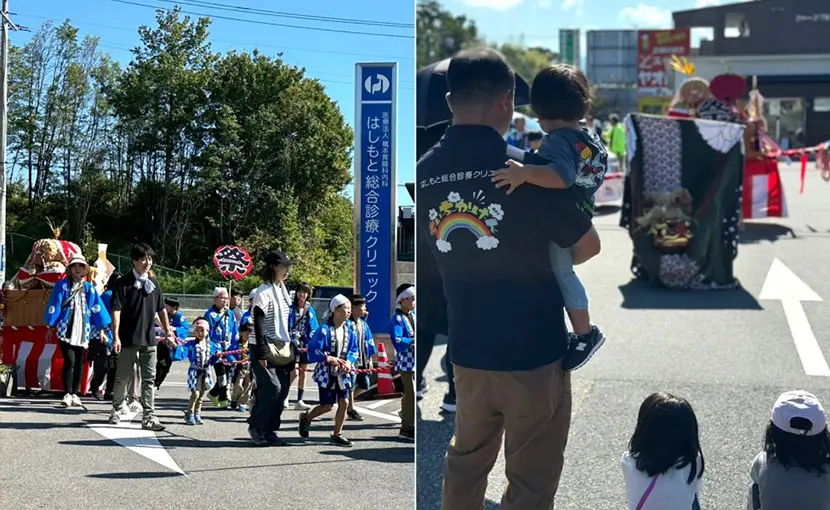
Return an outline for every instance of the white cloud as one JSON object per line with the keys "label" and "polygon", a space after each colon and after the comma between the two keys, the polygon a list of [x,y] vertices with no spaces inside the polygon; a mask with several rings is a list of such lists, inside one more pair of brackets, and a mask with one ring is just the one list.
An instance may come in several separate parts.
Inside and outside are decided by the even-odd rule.
{"label": "white cloud", "polygon": [[514,8],[523,3],[523,0],[462,0],[465,5],[472,7],[477,7],[490,9],[498,11],[506,11]]}
{"label": "white cloud", "polygon": [[754,0],[696,0],[695,8],[703,8],[721,5],[729,3],[746,2]]}
{"label": "white cloud", "polygon": [[585,0],[562,0],[562,9],[566,11],[575,9],[581,11]]}
{"label": "white cloud", "polygon": [[622,9],[619,14],[619,18],[633,28],[653,28],[657,29],[662,28],[672,28],[673,22],[671,11],[667,9],[662,9],[658,7],[644,4],[638,4],[635,6],[629,6]]}

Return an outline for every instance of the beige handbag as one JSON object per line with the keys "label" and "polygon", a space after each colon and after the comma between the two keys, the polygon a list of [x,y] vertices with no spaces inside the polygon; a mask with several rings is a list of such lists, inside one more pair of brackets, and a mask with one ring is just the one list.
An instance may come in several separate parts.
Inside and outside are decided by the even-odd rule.
{"label": "beige handbag", "polygon": [[[276,365],[281,366],[287,365],[293,362],[295,358],[295,352],[291,342],[282,340],[265,338],[267,348],[266,351],[266,356],[269,361]],[[277,298],[275,290],[274,293],[274,302],[273,306],[277,309],[279,300]],[[275,314],[280,313],[278,309],[274,311]]]}

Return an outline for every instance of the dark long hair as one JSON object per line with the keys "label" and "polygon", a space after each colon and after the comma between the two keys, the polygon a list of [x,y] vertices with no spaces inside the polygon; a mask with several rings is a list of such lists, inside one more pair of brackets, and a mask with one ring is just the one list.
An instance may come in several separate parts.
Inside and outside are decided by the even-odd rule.
{"label": "dark long hair", "polygon": [[[827,473],[827,466],[830,462],[830,434],[826,428],[816,436],[806,436],[789,433],[778,428],[770,421],[766,428],[764,449],[769,458],[775,458],[784,468],[799,467],[809,472],[813,472],[820,476]],[[804,424],[806,430],[810,429],[811,424],[805,418],[793,418],[793,426],[799,425],[795,420],[803,420],[808,422]]]}
{"label": "dark long hair", "polygon": [[312,290],[311,285],[305,282],[302,282],[296,287],[293,301],[293,305],[296,310],[299,304],[298,294],[301,292],[305,292],[307,295],[306,303],[309,304],[311,299],[312,294]]}
{"label": "dark long hair", "polygon": [[[687,483],[691,484],[695,479],[702,477],[705,465],[699,439],[699,427],[694,411],[687,400],[663,392],[659,392],[648,396],[640,406],[636,428],[629,444],[629,452],[636,462],[636,468],[650,477],[666,473],[672,468],[679,469],[691,466]],[[697,464],[698,455],[701,463],[699,470]]]}

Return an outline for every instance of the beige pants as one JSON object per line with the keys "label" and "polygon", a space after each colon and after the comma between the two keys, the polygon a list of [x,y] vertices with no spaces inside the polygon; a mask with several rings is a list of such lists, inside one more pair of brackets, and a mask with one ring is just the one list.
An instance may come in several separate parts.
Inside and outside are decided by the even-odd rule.
{"label": "beige pants", "polygon": [[487,478],[497,459],[504,439],[507,484],[500,506],[505,510],[547,510],[552,508],[561,475],[571,416],[571,397],[570,374],[562,370],[560,361],[531,371],[503,372],[476,370],[455,365],[456,404],[455,433],[450,442],[445,461],[442,508],[446,510],[479,509],[484,506]]}
{"label": "beige pants", "polygon": [[237,369],[232,389],[231,398],[231,402],[237,402],[238,405],[247,405],[252,392],[252,375],[249,367],[243,367],[240,365]]}
{"label": "beige pants", "polygon": [[199,414],[201,410],[203,398],[207,394],[207,390],[203,390],[199,391],[193,391],[190,396],[188,404],[188,413]]}

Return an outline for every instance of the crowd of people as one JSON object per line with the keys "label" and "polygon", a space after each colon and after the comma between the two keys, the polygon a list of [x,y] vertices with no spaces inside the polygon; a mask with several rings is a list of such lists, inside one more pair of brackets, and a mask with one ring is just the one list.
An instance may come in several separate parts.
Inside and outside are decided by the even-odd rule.
{"label": "crowd of people", "polygon": [[[487,478],[504,444],[508,483],[500,503],[503,509],[552,508],[563,467],[571,415],[570,372],[586,364],[605,340],[588,312],[588,295],[572,269],[600,253],[600,237],[592,224],[593,196],[607,168],[608,151],[625,151],[625,146],[610,147],[600,141],[597,131],[580,124],[592,104],[586,75],[570,65],[554,65],[538,73],[530,90],[530,104],[546,133],[531,152],[512,150],[505,136],[513,120],[515,75],[498,51],[479,49],[463,51],[451,59],[446,72],[452,124],[418,148],[416,207],[418,234],[417,275],[422,294],[422,336],[448,335],[447,364],[456,413],[454,435],[447,448],[441,506],[446,510],[484,507]],[[774,405],[763,451],[754,460],[747,506],[751,510],[830,510],[830,442],[824,410],[816,397],[802,390],[783,394]],[[635,431],[622,461],[629,510],[699,509],[698,493],[705,469],[696,416],[687,400],[659,392],[642,402]],[[489,296],[518,296],[521,302],[506,313],[481,315]],[[475,236],[450,236],[445,224],[462,225],[466,211],[474,211],[482,221],[469,227]],[[425,391],[422,361],[419,354],[419,390]],[[574,332],[567,331],[564,314],[568,313]],[[624,133],[618,119],[612,130]]]}
{"label": "crowd of people", "polygon": [[[342,434],[345,420],[362,421],[363,417],[354,406],[354,397],[370,389],[376,346],[367,321],[366,297],[335,295],[320,322],[310,300],[313,291],[307,283],[299,284],[292,299],[284,282],[293,263],[283,252],[272,252],[263,257],[263,283],[250,293],[247,309],[243,310],[241,293],[221,287],[214,289],[212,306],[190,324],[175,299],[165,298],[152,271],[154,251],[146,244],[136,244],[131,251],[133,270],[126,274],[111,274],[101,295],[88,280],[89,265],[81,254],[73,255],[67,266],[66,277],[59,281],[52,292],[44,314],[45,323],[56,336],[63,356],[64,407],[81,406],[83,363],[91,363],[93,372],[89,390],[94,399],[112,401],[109,423],[116,425],[131,413],[142,413],[141,428],[158,432],[166,429],[156,415],[155,400],[175,361],[188,363],[187,378],[188,399],[183,421],[188,425],[204,425],[201,410],[206,397],[216,409],[231,409],[248,414],[248,432],[255,445],[284,445],[279,435],[290,386],[297,380],[298,390],[294,408],[301,411],[297,434],[302,438],[309,437],[312,421],[338,405],[330,442],[349,448],[353,443]],[[414,286],[406,284],[398,288],[397,308],[392,316],[389,330],[403,384],[400,438],[414,441],[414,366],[415,297]],[[305,375],[311,363],[315,365],[311,379],[318,385],[319,403],[315,406],[304,403]]]}

